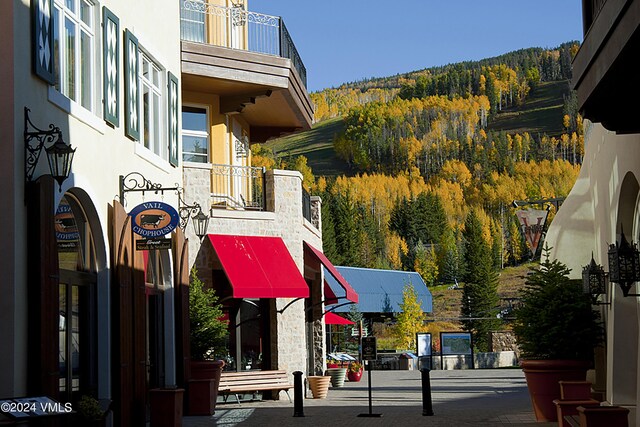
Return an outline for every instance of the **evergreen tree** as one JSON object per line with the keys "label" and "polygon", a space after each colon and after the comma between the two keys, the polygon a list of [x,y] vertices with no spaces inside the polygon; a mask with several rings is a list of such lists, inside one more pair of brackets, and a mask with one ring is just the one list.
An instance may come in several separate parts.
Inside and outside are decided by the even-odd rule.
{"label": "evergreen tree", "polygon": [[465,282],[472,282],[482,275],[481,270],[484,261],[488,259],[492,264],[492,257],[487,243],[484,239],[482,233],[482,225],[476,210],[472,209],[469,213],[465,222],[465,228],[463,232],[465,273],[463,277]]}
{"label": "evergreen tree", "polygon": [[497,293],[498,275],[495,269],[490,246],[484,239],[482,235],[482,226],[476,210],[472,210],[468,216],[463,234],[465,243],[465,258],[467,269],[465,279],[465,284],[462,299],[462,317],[466,319],[462,321],[466,330],[473,333],[475,346],[478,351],[488,351],[489,345],[489,332],[498,328],[501,321],[496,317],[499,311],[499,298]]}
{"label": "evergreen tree", "polygon": [[357,208],[350,193],[344,194],[336,194],[335,201],[332,206],[334,209],[333,216],[335,227],[335,233],[336,249],[340,259],[339,263],[346,265],[356,266],[360,266],[359,254],[361,253],[360,241],[360,235],[358,232],[358,217]]}
{"label": "evergreen tree", "polygon": [[446,227],[442,234],[440,241],[436,250],[436,254],[438,262],[439,277],[439,281],[446,283],[456,283],[459,275],[459,253],[455,235],[453,231],[448,227]]}
{"label": "evergreen tree", "polygon": [[343,264],[342,259],[337,250],[335,235],[335,224],[333,219],[333,215],[331,207],[333,204],[333,198],[330,192],[325,192],[322,196],[321,216],[322,222],[322,232],[323,252],[332,263],[337,264]]}

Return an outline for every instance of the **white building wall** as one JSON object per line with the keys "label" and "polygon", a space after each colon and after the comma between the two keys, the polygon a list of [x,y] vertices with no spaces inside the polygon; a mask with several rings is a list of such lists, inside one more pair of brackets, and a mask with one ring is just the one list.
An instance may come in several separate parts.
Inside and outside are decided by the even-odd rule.
{"label": "white building wall", "polygon": [[[164,94],[162,126],[166,135],[166,71],[180,77],[180,35],[179,2],[168,0],[157,1],[95,0],[95,54],[94,75],[95,111],[89,111],[70,101],[33,73],[31,64],[32,36],[30,4],[35,0],[7,0],[0,3],[0,23],[3,29],[0,45],[3,60],[0,69],[3,95],[0,99],[0,133],[2,140],[0,171],[7,188],[0,193],[0,203],[6,213],[2,214],[3,226],[11,232],[5,233],[0,249],[4,255],[0,263],[4,279],[0,285],[0,292],[7,297],[0,305],[0,339],[7,349],[1,352],[0,361],[5,368],[0,375],[0,395],[7,396],[26,394],[27,311],[26,306],[26,273],[28,266],[26,255],[26,209],[23,202],[24,188],[24,107],[31,108],[31,119],[36,126],[46,130],[51,123],[61,128],[65,141],[76,149],[71,175],[57,195],[59,200],[65,192],[76,187],[85,191],[95,209],[105,245],[100,248],[105,263],[101,268],[108,269],[108,206],[118,195],[118,177],[136,170],[152,181],[170,187],[181,182],[181,170],[158,158],[124,135],[124,102],[123,31],[128,28],[138,39],[140,44],[164,69]],[[102,6],[107,6],[120,20],[120,81],[120,126],[113,128],[105,123],[102,117]],[[177,208],[177,198],[173,193],[162,195],[145,194],[146,201],[158,198]],[[43,152],[34,177],[48,173],[46,156]],[[140,195],[131,195],[126,197],[128,210],[143,200]],[[100,271],[99,280],[108,282],[108,275]]]}
{"label": "white building wall", "polygon": [[[572,269],[571,278],[581,279],[582,267],[590,261],[592,252],[596,262],[604,266],[605,271],[609,271],[607,255],[608,245],[619,240],[621,225],[628,240],[638,242],[640,234],[640,214],[637,182],[640,177],[640,135],[618,135],[605,129],[599,124],[593,124],[585,120],[585,153],[583,165],[577,182],[549,228],[545,243],[552,247],[551,257],[559,259]],[[636,410],[639,393],[638,386],[639,343],[638,339],[639,321],[638,297],[623,297],[618,284],[610,284],[611,306],[600,306],[606,325],[606,399],[609,404],[624,406],[631,409],[629,426],[640,425],[640,420],[636,419]],[[631,293],[639,293],[633,288]]]}

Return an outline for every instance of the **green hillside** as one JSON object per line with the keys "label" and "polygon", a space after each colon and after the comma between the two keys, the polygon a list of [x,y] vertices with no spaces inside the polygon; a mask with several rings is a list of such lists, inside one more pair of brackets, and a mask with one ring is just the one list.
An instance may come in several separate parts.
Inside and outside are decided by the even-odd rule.
{"label": "green hillside", "polygon": [[310,131],[293,134],[277,139],[269,141],[264,146],[273,151],[280,157],[285,157],[303,155],[308,158],[308,165],[310,165],[315,175],[333,176],[342,175],[348,175],[353,174],[346,162],[336,157],[333,147],[333,140],[335,135],[343,132],[344,128],[344,122],[340,117],[316,123]]}
{"label": "green hillside", "polygon": [[562,133],[563,97],[569,94],[569,84],[567,80],[540,83],[536,89],[528,98],[526,102],[522,107],[510,109],[500,113],[497,117],[488,123],[488,130],[514,132],[520,133],[527,132],[531,134],[546,134],[550,136],[557,136]]}
{"label": "green hillside", "polygon": [[[562,131],[563,99],[569,92],[568,80],[541,82],[537,88],[527,98],[526,102],[522,106],[511,108],[500,113],[488,123],[488,131],[505,131],[511,133],[519,133],[528,132],[533,135],[544,134],[551,136],[558,136]],[[316,176],[354,175],[355,171],[349,167],[347,163],[336,156],[333,147],[334,136],[343,132],[345,124],[341,118],[334,118],[315,124],[311,130],[270,141],[264,145],[281,157],[304,155]]]}

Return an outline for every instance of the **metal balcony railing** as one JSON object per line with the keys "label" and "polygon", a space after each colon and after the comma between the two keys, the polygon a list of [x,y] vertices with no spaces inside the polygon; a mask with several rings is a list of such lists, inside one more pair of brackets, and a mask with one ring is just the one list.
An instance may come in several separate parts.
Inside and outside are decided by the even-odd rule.
{"label": "metal balcony railing", "polygon": [[213,164],[212,167],[211,197],[212,201],[212,208],[218,208],[242,210],[257,210],[261,211],[266,209],[265,198],[265,169],[260,167],[238,166],[217,164]]}
{"label": "metal balcony railing", "polygon": [[311,205],[311,200],[310,195],[303,187],[302,192],[302,211],[303,217],[309,221],[310,222],[312,222]]}
{"label": "metal balcony railing", "polygon": [[182,40],[209,44],[277,56],[290,59],[306,88],[306,68],[281,17],[263,14],[244,10],[242,6],[234,7],[224,7],[197,0],[181,0],[181,36]]}

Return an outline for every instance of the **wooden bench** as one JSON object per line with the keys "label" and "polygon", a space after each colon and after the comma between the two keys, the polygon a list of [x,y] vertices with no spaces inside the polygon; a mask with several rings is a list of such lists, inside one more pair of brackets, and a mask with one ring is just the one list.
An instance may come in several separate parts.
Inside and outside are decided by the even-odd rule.
{"label": "wooden bench", "polygon": [[288,390],[294,387],[290,382],[286,371],[282,370],[266,370],[264,371],[226,372],[222,372],[218,389],[219,394],[223,394],[225,403],[229,395],[235,395],[237,402],[240,403],[238,395],[244,392],[271,391],[279,392],[284,390],[291,402],[291,399]]}

